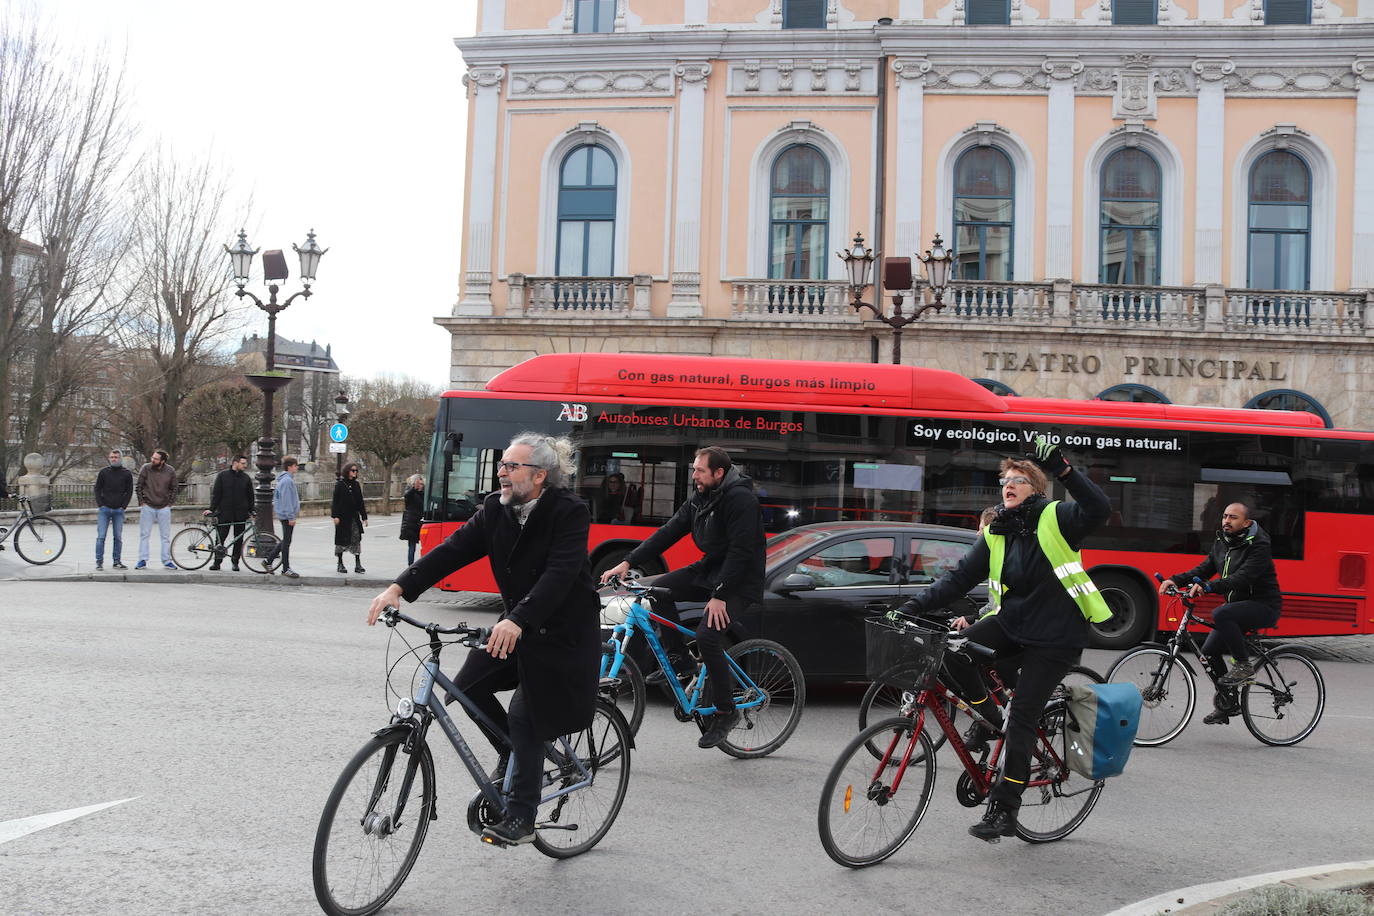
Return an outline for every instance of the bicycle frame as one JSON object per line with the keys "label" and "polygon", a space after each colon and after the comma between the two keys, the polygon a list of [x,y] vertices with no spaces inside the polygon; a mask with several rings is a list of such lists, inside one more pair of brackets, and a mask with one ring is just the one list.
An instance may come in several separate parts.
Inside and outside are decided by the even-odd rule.
{"label": "bicycle frame", "polygon": [[37,513],[33,511],[28,498],[23,496],[15,496],[20,506],[17,517],[0,532],[0,544],[5,543],[24,521],[36,517]]}
{"label": "bicycle frame", "polygon": [[[688,638],[695,638],[694,632],[648,610],[637,595],[632,601],[626,621],[613,627],[608,643],[616,648],[608,666],[603,663],[602,677],[618,677],[630,640],[637,631],[642,631],[649,647],[665,674],[674,670],[665,650],[652,627],[653,623],[674,628]],[[669,685],[681,710],[687,714],[707,715],[716,713],[715,705],[701,705],[707,678],[704,663],[698,666],[699,675],[689,685],[691,691],[690,696],[675,677],[665,677],[665,683]],[[766,699],[765,693],[727,653],[726,660],[738,684],[753,695],[735,705],[741,711],[762,706]]]}

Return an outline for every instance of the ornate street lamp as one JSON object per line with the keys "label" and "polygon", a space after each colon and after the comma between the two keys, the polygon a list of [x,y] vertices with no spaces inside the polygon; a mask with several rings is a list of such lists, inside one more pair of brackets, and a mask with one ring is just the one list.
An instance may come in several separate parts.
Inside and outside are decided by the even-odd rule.
{"label": "ornate street lamp", "polygon": [[249,244],[245,231],[241,229],[235,244],[224,248],[230,257],[233,281],[237,287],[236,294],[239,298],[247,297],[269,315],[265,372],[245,375],[249,382],[264,393],[262,436],[258,441],[256,502],[257,522],[260,530],[272,531],[272,490],[277,457],[275,453],[276,443],[273,431],[273,411],[274,393],[288,385],[292,378],[289,374],[277,371],[275,364],[275,317],[299,297],[309,298],[312,293],[310,288],[325,250],[320,249],[311,230],[303,247],[292,246],[299,255],[302,289],[278,303],[279,281],[287,280],[289,273],[283,253],[279,250],[263,252],[263,273],[268,285],[269,299],[266,303],[246,289],[253,258],[260,251]]}
{"label": "ornate street lamp", "polygon": [[872,250],[864,247],[862,234],[856,234],[852,248],[836,254],[844,262],[849,278],[849,288],[856,313],[867,307],[876,319],[891,327],[893,332],[893,364],[901,364],[901,345],[903,329],[918,319],[927,309],[943,309],[942,295],[947,284],[952,256],[937,233],[930,250],[924,255],[917,256],[926,269],[926,281],[934,293],[934,302],[920,307],[911,315],[903,315],[903,304],[906,292],[912,288],[911,258],[885,258],[883,265],[883,285],[891,294],[894,314],[886,315],[880,306],[863,301],[863,290],[869,286],[874,256]]}
{"label": "ornate street lamp", "polygon": [[[350,413],[348,406],[349,400],[345,392],[341,389],[335,399],[337,423],[343,424],[346,420]],[[342,478],[342,466],[344,453],[340,451],[336,453],[336,480]]]}

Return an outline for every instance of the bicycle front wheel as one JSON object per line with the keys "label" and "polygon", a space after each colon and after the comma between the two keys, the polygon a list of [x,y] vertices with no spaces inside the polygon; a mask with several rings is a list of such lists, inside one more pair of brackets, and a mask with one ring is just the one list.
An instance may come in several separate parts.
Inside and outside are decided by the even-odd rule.
{"label": "bicycle front wheel", "polygon": [[608,702],[598,699],[592,723],[587,729],[554,742],[544,776],[544,798],[537,814],[534,844],[539,851],[553,858],[568,858],[590,850],[605,836],[619,813],[628,789],[632,738],[622,713]]}
{"label": "bicycle front wheel", "polygon": [[[619,690],[616,695],[616,705],[626,717],[631,735],[636,736],[644,718],[647,699],[647,688],[644,677],[638,665],[630,655],[626,654],[622,656],[621,667],[617,676],[621,682]],[[615,650],[608,646],[603,649],[602,672],[608,672],[615,657]]]}
{"label": "bicycle front wheel", "polygon": [[1108,681],[1134,683],[1139,689],[1143,700],[1137,733],[1133,743],[1138,746],[1160,746],[1172,740],[1182,732],[1190,720],[1197,703],[1195,678],[1181,659],[1174,659],[1166,649],[1143,647],[1129,651],[1121,656],[1108,672]]}
{"label": "bicycle front wheel", "polygon": [[[926,732],[916,732],[913,718],[897,716],[874,724],[857,735],[840,754],[823,785],[818,812],[818,829],[824,850],[835,862],[855,869],[876,864],[891,856],[912,836],[928,808],[935,781],[934,749]],[[870,742],[883,748],[883,754],[898,764],[885,766],[874,761],[867,748]],[[910,759],[905,768],[899,764],[909,753]]]}
{"label": "bicycle front wheel", "polygon": [[[763,639],[749,639],[729,649],[728,655],[753,682],[754,688],[736,683],[734,698],[740,713],[739,721],[719,747],[725,753],[738,758],[756,758],[766,756],[781,747],[795,731],[803,711],[805,700],[805,681],[799,665],[789,651],[777,643]],[[742,708],[759,700],[758,705]]]}
{"label": "bicycle front wheel", "polygon": [[1268,653],[1256,667],[1254,678],[1241,689],[1241,713],[1246,726],[1259,741],[1274,746],[1287,746],[1296,744],[1310,735],[1320,721],[1325,705],[1324,679],[1316,665],[1304,655],[1292,648],[1281,648]]}
{"label": "bicycle front wheel", "polygon": [[[900,715],[911,708],[918,692],[897,687],[886,681],[895,680],[910,682],[909,678],[892,677],[896,668],[883,678],[870,684],[861,701],[858,717],[860,731],[866,729],[869,725],[896,715]],[[932,749],[937,750],[946,742],[946,736],[933,715],[927,710],[922,729],[931,740]],[[883,756],[886,748],[870,741],[866,746],[875,760]],[[957,708],[952,701],[945,700],[945,711],[953,718]]]}
{"label": "bicycle front wheel", "polygon": [[434,814],[435,788],[433,761],[427,744],[420,743],[411,754],[403,750],[408,733],[396,731],[372,738],[346,765],[325,805],[317,831],[312,862],[312,874],[316,897],[323,910],[332,916],[362,916],[378,912],[397,892],[414,865]]}
{"label": "bicycle front wheel", "polygon": [[270,573],[278,564],[279,558],[276,554],[280,540],[273,534],[254,530],[250,530],[244,535],[242,555],[243,561],[250,571],[261,574]]}
{"label": "bicycle front wheel", "polygon": [[186,527],[174,536],[170,546],[171,556],[176,565],[185,570],[195,570],[203,567],[214,557],[214,541],[212,533],[209,529],[198,527]]}
{"label": "bicycle front wheel", "polygon": [[24,560],[35,565],[45,565],[54,561],[61,555],[65,547],[66,537],[63,527],[54,519],[44,516],[33,516],[20,523],[15,529],[13,535],[15,552]]}
{"label": "bicycle front wheel", "polygon": [[1043,712],[1038,723],[1037,739],[1033,749],[1028,785],[1023,795],[1017,816],[1016,835],[1029,843],[1047,843],[1066,837],[1085,821],[1100,797],[1104,784],[1102,780],[1092,781],[1080,775],[1067,765],[1068,747],[1067,711],[1063,703],[1055,703]]}

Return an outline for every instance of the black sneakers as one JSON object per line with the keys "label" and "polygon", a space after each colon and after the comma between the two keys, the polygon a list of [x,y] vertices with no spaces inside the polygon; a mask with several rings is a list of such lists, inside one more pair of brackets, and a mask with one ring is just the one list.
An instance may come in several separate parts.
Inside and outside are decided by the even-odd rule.
{"label": "black sneakers", "polygon": [[532,842],[535,837],[535,831],[533,823],[522,818],[508,817],[497,824],[484,828],[481,835],[482,841],[491,845],[504,846],[520,845]]}
{"label": "black sneakers", "polygon": [[997,737],[1000,733],[995,726],[975,720],[968,730],[963,734],[963,741],[970,754],[978,754],[988,750],[990,741]]}
{"label": "black sneakers", "polygon": [[968,833],[974,837],[992,843],[999,842],[1002,837],[1010,837],[1015,835],[1016,821],[1016,810],[1004,806],[996,802],[990,802],[982,820],[968,829]]}
{"label": "black sneakers", "polygon": [[739,721],[740,717],[738,709],[727,712],[718,712],[712,716],[710,725],[705,733],[699,739],[698,746],[703,749],[713,748],[724,742],[731,731]]}

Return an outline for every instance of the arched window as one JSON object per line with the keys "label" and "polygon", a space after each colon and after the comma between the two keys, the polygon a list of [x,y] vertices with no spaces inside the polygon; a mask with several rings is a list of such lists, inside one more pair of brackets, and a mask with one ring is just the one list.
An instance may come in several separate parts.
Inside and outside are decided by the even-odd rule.
{"label": "arched window", "polygon": [[1011,387],[1004,383],[996,380],[983,378],[977,378],[972,381],[993,393],[998,395],[1012,397],[1020,396]]}
{"label": "arched window", "polygon": [[971,147],[961,154],[955,165],[954,224],[954,279],[1008,282],[1013,278],[1012,266],[1014,203],[1014,170],[1008,155],[994,146]]}
{"label": "arched window", "polygon": [[1305,290],[1310,288],[1311,174],[1306,162],[1293,151],[1276,149],[1261,156],[1252,166],[1249,179],[1248,285],[1251,289],[1280,290]]}
{"label": "arched window", "polygon": [[1167,404],[1172,402],[1168,397],[1156,389],[1145,385],[1129,383],[1123,383],[1108,388],[1096,395],[1095,400],[1124,402],[1147,403],[1158,403]]}
{"label": "arched window", "polygon": [[1151,155],[1138,147],[1125,147],[1112,154],[1103,165],[1101,176],[1100,211],[1100,283],[1134,285],[1159,284],[1160,268],[1161,178],[1159,165]]}
{"label": "arched window", "polygon": [[769,279],[826,279],[828,270],[828,226],[830,210],[830,166],[824,155],[816,147],[808,145],[792,145],[783,150],[775,159],[771,174],[769,236]]}
{"label": "arched window", "polygon": [[1259,394],[1246,403],[1244,407],[1253,409],[1282,410],[1308,412],[1320,417],[1327,428],[1334,426],[1329,414],[1317,400],[1302,392],[1289,389],[1274,389]]}
{"label": "arched window", "polygon": [[579,146],[566,155],[560,168],[558,200],[557,276],[611,276],[614,272],[614,254],[617,176],[616,162],[610,153],[600,145]]}
{"label": "arched window", "polygon": [[580,33],[608,33],[614,31],[615,0],[576,0],[575,5],[574,31]]}

